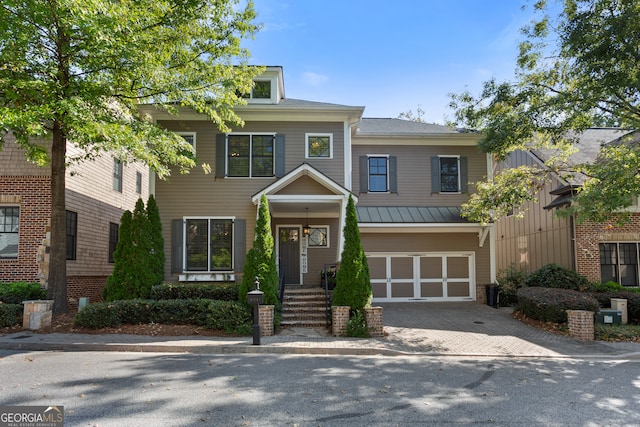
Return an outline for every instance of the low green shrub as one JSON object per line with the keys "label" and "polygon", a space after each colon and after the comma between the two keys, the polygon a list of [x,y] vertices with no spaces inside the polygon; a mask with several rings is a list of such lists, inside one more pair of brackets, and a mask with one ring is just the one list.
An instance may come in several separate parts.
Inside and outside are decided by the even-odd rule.
{"label": "low green shrub", "polygon": [[587,293],[566,289],[535,287],[520,288],[517,292],[518,304],[515,309],[533,319],[558,323],[563,323],[567,322],[567,315],[566,310],[586,310],[595,312],[599,312],[599,304],[597,300]]}
{"label": "low green shrub", "polygon": [[346,331],[346,336],[351,337],[362,338],[366,338],[370,337],[369,330],[366,323],[366,316],[363,310],[355,310],[351,312],[349,321],[347,322]]}
{"label": "low green shrub", "polygon": [[526,286],[531,287],[535,287],[558,288],[576,290],[576,291],[589,289],[590,283],[587,279],[574,271],[554,264],[548,264],[530,274],[526,279]]}
{"label": "low green shrub", "polygon": [[252,334],[252,314],[250,309],[244,304],[233,301],[211,301],[208,307],[209,314],[207,315],[206,326],[211,329],[222,330],[228,333],[248,334]]}
{"label": "low green shrub", "polygon": [[227,283],[164,283],[152,287],[149,299],[160,300],[183,299],[206,299],[230,301],[238,301],[238,285]]}
{"label": "low green shrub", "polygon": [[611,281],[604,283],[591,283],[588,289],[589,292],[617,292],[626,290],[627,288],[613,281]]}
{"label": "low green shrub", "polygon": [[8,282],[6,283],[0,283],[0,302],[8,304],[20,304],[24,301],[31,300],[38,300],[46,298],[46,291],[39,283],[19,282]]}
{"label": "low green shrub", "polygon": [[595,323],[595,337],[597,340],[610,341],[636,341],[640,342],[640,325],[612,325],[610,324],[606,325]]}
{"label": "low green shrub", "polygon": [[165,324],[189,324],[222,330],[229,333],[251,333],[251,313],[246,307],[235,301],[221,301],[205,299],[157,300],[147,300],[137,299],[88,304],[75,316],[74,325],[98,329],[126,324],[156,323]]}
{"label": "low green shrub", "polygon": [[18,324],[21,319],[23,311],[23,304],[18,304],[0,303],[0,327],[7,327],[12,326]]}
{"label": "low green shrub", "polygon": [[515,306],[517,303],[517,298],[516,294],[518,289],[526,286],[526,281],[528,274],[524,271],[517,268],[515,264],[511,264],[508,268],[499,272],[498,279],[499,286],[498,290],[500,306],[506,307]]}
{"label": "low green shrub", "polygon": [[115,304],[112,302],[103,302],[101,303],[94,303],[87,305],[81,310],[77,314],[74,319],[74,326],[86,327],[96,329],[119,326],[121,322],[117,312],[114,308]]}

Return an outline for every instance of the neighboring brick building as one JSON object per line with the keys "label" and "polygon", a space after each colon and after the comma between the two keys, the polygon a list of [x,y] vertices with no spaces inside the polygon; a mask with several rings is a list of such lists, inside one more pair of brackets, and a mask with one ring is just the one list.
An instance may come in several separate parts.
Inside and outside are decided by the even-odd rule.
{"label": "neighboring brick building", "polygon": [[[521,220],[510,217],[504,218],[496,223],[497,255],[497,269],[502,270],[511,264],[529,273],[551,262],[574,270],[592,281],[614,281],[630,287],[640,287],[640,207],[637,203],[628,209],[631,213],[630,222],[621,226],[615,223],[598,223],[586,222],[578,225],[573,218],[557,218],[554,209],[569,204],[573,193],[582,183],[583,177],[577,176],[571,182],[555,177],[538,193],[539,203],[528,203],[525,218]],[[593,128],[579,135],[579,151],[569,159],[575,164],[593,162],[597,157],[602,144],[615,143],[624,137],[630,136],[633,132],[617,129]],[[543,151],[520,151],[512,154],[500,168],[515,167],[522,164],[543,166],[548,154]]]}
{"label": "neighboring brick building", "polygon": [[[113,268],[111,256],[117,240],[117,231],[122,213],[126,210],[132,210],[140,196],[146,203],[149,193],[149,173],[147,168],[139,164],[122,164],[110,156],[103,155],[94,160],[71,166],[67,169],[66,184],[67,235],[67,271],[68,297],[72,303],[80,297],[88,297],[93,301],[100,300],[102,289]],[[37,166],[26,161],[22,148],[7,137],[4,146],[0,153],[0,281],[36,281],[46,285],[48,275],[50,211],[50,168]],[[78,150],[69,144],[68,153],[70,157],[78,154]]]}

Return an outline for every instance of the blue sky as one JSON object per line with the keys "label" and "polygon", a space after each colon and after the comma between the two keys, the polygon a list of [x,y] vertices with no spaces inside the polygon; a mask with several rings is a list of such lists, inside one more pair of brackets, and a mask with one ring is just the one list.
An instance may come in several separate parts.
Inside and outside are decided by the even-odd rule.
{"label": "blue sky", "polygon": [[251,52],[251,64],[283,66],[286,97],[350,105],[366,106],[364,117],[397,117],[400,112],[422,108],[425,112],[423,119],[441,124],[454,115],[447,106],[450,93],[459,93],[467,88],[478,94],[483,82],[493,77],[502,80],[513,79],[518,43],[521,38],[519,29],[531,20],[531,8],[522,11],[522,0],[254,0],[259,22],[264,26],[254,39],[243,43]]}

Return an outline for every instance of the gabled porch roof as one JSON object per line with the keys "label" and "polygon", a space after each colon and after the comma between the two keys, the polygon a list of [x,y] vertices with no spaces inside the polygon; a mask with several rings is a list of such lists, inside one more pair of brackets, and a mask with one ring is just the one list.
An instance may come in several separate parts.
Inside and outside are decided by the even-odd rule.
{"label": "gabled porch roof", "polygon": [[[348,199],[350,194],[357,203],[357,196],[353,194],[347,189],[308,163],[303,163],[279,179],[259,191],[252,196],[252,202],[257,205],[263,193],[267,196],[270,204],[272,216],[300,215],[304,214],[309,205],[314,205],[310,212],[315,216],[339,216],[341,209],[337,209]],[[306,178],[312,180],[315,185],[307,191],[302,190],[292,191],[286,191],[287,187]]]}

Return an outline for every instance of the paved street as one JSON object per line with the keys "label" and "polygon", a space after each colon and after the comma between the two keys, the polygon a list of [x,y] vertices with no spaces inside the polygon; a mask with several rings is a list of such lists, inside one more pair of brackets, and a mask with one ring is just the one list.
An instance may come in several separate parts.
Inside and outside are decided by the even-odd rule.
{"label": "paved street", "polygon": [[640,425],[640,361],[601,361],[574,359],[501,359],[411,356],[346,356],[250,355],[245,354],[213,355],[102,352],[3,352],[0,361],[0,401],[6,405],[64,405],[67,426],[321,426],[434,425],[561,426]]}

